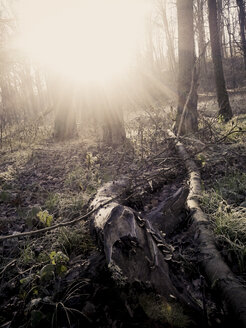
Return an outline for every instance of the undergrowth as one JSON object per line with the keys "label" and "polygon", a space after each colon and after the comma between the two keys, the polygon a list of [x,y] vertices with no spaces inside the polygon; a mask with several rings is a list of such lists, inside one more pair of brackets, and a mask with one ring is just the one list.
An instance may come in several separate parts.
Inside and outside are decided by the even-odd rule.
{"label": "undergrowth", "polygon": [[[215,182],[212,188],[204,191],[202,201],[202,207],[212,220],[212,225],[220,248],[232,266],[241,274],[246,277],[246,192],[245,188],[246,182],[246,173],[235,172],[229,174]],[[234,264],[236,258],[236,268]]]}

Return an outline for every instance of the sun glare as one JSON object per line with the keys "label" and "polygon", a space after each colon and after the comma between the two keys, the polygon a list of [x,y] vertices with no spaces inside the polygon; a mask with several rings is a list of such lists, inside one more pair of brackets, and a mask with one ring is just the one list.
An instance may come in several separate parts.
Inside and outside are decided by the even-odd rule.
{"label": "sun glare", "polygon": [[22,0],[21,5],[20,17],[21,35],[18,42],[21,49],[36,62],[48,69],[79,82],[103,82],[123,76],[126,71],[129,67],[136,52],[137,46],[143,39],[144,35],[144,17],[148,9],[147,0]]}

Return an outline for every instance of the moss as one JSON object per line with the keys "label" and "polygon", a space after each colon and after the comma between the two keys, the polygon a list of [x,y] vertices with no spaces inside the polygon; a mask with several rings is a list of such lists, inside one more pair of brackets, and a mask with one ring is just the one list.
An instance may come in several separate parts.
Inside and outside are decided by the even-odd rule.
{"label": "moss", "polygon": [[148,295],[143,293],[139,298],[139,302],[147,316],[152,320],[159,321],[163,324],[168,324],[173,327],[189,327],[191,322],[190,318],[184,313],[182,308],[179,303],[170,303],[166,301],[163,297],[157,296],[152,293]]}

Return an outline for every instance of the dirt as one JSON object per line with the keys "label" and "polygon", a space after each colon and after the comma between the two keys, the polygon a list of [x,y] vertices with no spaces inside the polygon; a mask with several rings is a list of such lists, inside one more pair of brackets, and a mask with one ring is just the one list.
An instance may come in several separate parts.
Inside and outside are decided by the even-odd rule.
{"label": "dirt", "polygon": [[[172,323],[149,313],[141,300],[147,295],[153,295],[154,291],[147,285],[126,286],[122,288],[117,287],[108,271],[103,254],[90,236],[89,229],[89,220],[65,230],[57,230],[37,237],[8,240],[0,245],[1,261],[0,273],[1,281],[0,304],[0,327],[81,327],[174,327]],[[126,204],[144,215],[159,204],[163,197],[167,197],[185,183],[187,178],[184,166],[179,160],[173,146],[164,133],[162,142],[149,157],[139,148],[137,152],[129,145],[115,149],[87,142],[83,139],[62,143],[56,143],[50,140],[37,145],[9,153],[2,151],[0,167],[0,233],[4,235],[30,231],[45,227],[31,210],[47,211],[53,218],[52,223],[65,222],[82,215],[88,211],[90,202],[99,186],[108,181],[116,179],[127,174],[132,177],[132,183],[129,187]],[[173,282],[180,293],[184,292],[189,294],[197,308],[197,313],[187,321],[186,327],[230,327],[231,323],[223,309],[223,303],[211,289],[199,268],[199,256],[196,243],[196,232],[191,229],[190,214],[187,210],[185,223],[167,240],[175,249],[169,264]],[[245,173],[245,144],[229,143],[227,139],[223,144],[208,147],[203,152],[204,158],[194,156],[200,167],[203,179],[209,185],[213,185],[215,179],[224,176],[228,171],[239,170]],[[199,145],[188,140],[186,144],[190,152],[194,154],[200,151],[205,141],[201,132]],[[49,254],[60,251],[69,258],[53,264]],[[160,303],[161,299],[155,299],[156,304]],[[62,265],[66,268],[60,273]],[[214,133],[210,140],[214,141]],[[42,271],[47,275],[42,277]]]}

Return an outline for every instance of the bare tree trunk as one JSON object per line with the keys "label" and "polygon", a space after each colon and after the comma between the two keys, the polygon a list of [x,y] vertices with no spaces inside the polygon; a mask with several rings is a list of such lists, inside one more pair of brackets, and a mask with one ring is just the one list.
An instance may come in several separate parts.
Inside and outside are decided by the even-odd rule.
{"label": "bare tree trunk", "polygon": [[[191,89],[192,79],[192,72],[195,64],[194,45],[193,11],[193,1],[187,0],[178,0],[177,3],[178,25],[178,34],[179,42],[178,46],[179,60],[179,71],[178,94],[178,106],[175,129],[179,131],[181,135],[197,131],[198,127],[197,116],[197,92],[193,92],[188,103],[186,104],[187,97]],[[180,123],[185,103],[186,105],[186,111],[185,116],[182,120],[183,122],[181,127]]]}
{"label": "bare tree trunk", "polygon": [[103,141],[111,145],[120,145],[124,143],[126,139],[126,135],[123,122],[123,117],[122,112],[120,106],[114,103],[109,103],[107,100],[107,104],[103,110],[104,110],[103,127]]}
{"label": "bare tree trunk", "polygon": [[154,51],[153,38],[152,27],[152,23],[150,15],[146,18],[145,29],[146,27],[146,49],[147,61],[150,72],[153,72],[154,70]]}
{"label": "bare tree trunk", "polygon": [[244,63],[244,68],[246,71],[246,40],[245,31],[246,25],[245,8],[245,4],[244,0],[236,0],[239,10],[239,19],[240,29],[241,45],[243,53]]}
{"label": "bare tree trunk", "polygon": [[233,115],[229,100],[228,94],[226,88],[223,67],[222,62],[220,42],[219,41],[218,25],[217,20],[217,5],[215,0],[208,0],[209,22],[210,38],[211,42],[212,56],[214,67],[215,83],[216,85],[217,99],[219,107],[219,115],[226,121],[230,120]]}
{"label": "bare tree trunk", "polygon": [[206,55],[206,42],[205,37],[204,18],[204,0],[197,0],[197,21],[198,37],[199,57],[202,56],[200,60],[201,64],[201,73],[204,73],[202,74],[207,75]]}
{"label": "bare tree trunk", "polygon": [[75,113],[73,94],[73,89],[68,87],[66,89],[66,85],[61,85],[60,86],[58,82],[57,89],[58,90],[56,93],[54,102],[55,106],[56,114],[54,128],[54,138],[58,140],[63,140],[71,138],[77,136],[76,120]]}
{"label": "bare tree trunk", "polygon": [[232,25],[230,11],[230,6],[228,1],[227,12],[227,17],[226,24],[229,41],[230,60],[231,75],[232,83],[232,88],[235,89],[236,87],[235,69],[234,66],[234,56],[232,38]]}
{"label": "bare tree trunk", "polygon": [[161,3],[161,9],[160,7],[161,12],[161,16],[164,28],[167,44],[168,51],[168,55],[169,65],[173,73],[176,74],[176,64],[175,55],[173,38],[171,36],[167,18],[166,5],[166,1],[162,2]]}
{"label": "bare tree trunk", "polygon": [[223,13],[223,0],[218,0],[214,0],[215,3],[217,1],[217,19],[218,29],[219,41],[221,50],[221,54],[222,58],[226,57],[225,41],[224,30]]}

